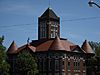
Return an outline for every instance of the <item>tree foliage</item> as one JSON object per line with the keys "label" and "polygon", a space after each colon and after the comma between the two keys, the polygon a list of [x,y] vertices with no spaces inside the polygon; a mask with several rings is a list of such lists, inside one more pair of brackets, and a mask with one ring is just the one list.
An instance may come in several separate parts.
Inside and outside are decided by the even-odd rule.
{"label": "tree foliage", "polygon": [[88,43],[91,45],[92,49],[94,49],[96,55],[94,55],[96,56],[92,58],[92,68],[95,74],[96,75],[100,75],[100,42],[94,42],[92,41]]}
{"label": "tree foliage", "polygon": [[38,73],[37,66],[35,59],[28,51],[23,51],[22,53],[18,53],[20,54],[18,55],[15,63],[15,67],[16,71],[19,71],[17,73],[20,75],[36,75]]}
{"label": "tree foliage", "polygon": [[8,63],[6,61],[6,57],[7,59],[6,55],[6,51],[5,53],[6,47],[3,46],[3,43],[4,37],[0,37],[0,75],[9,75],[9,71],[10,67]]}
{"label": "tree foliage", "polygon": [[94,42],[93,41],[89,42],[89,43],[94,51],[95,51],[96,55],[96,56],[100,56],[100,42]]}

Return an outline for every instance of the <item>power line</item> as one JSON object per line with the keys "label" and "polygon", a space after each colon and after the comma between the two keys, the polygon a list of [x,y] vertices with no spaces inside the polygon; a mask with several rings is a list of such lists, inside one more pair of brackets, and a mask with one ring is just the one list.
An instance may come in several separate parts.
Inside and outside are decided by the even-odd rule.
{"label": "power line", "polygon": [[[86,17],[82,18],[72,19],[65,20],[60,21],[62,22],[73,21],[76,21],[86,20],[99,19],[100,17]],[[5,28],[18,27],[22,26],[23,27],[31,25],[33,25],[33,23],[29,23],[31,24],[20,24],[12,25],[8,25],[0,26],[0,30],[2,27],[4,29]]]}
{"label": "power line", "polygon": [[17,24],[15,25],[8,25],[0,26],[0,28],[5,28],[14,27],[25,26],[34,25],[32,24]]}
{"label": "power line", "polygon": [[98,19],[100,18],[100,17],[83,17],[85,18],[81,18],[73,19],[63,20],[60,22],[71,21],[75,21],[86,20]]}

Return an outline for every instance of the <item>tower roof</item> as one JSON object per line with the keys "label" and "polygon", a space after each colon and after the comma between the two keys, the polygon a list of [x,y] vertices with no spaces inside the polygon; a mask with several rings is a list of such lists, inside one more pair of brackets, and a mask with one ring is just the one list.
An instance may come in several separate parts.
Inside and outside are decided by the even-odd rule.
{"label": "tower roof", "polygon": [[48,18],[59,19],[59,18],[54,12],[51,8],[48,8],[41,16],[41,18]]}
{"label": "tower roof", "polygon": [[86,39],[83,43],[82,48],[86,53],[94,53],[92,49],[87,40]]}
{"label": "tower roof", "polygon": [[65,48],[63,47],[59,37],[57,35],[54,41],[53,41],[49,49],[50,50],[65,50]]}
{"label": "tower roof", "polygon": [[13,41],[8,49],[7,53],[15,53],[17,49],[17,46],[15,42]]}

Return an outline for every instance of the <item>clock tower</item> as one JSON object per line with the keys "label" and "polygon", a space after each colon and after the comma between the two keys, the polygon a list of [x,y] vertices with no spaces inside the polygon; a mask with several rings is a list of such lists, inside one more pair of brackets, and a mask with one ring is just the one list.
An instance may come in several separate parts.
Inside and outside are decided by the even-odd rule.
{"label": "clock tower", "polygon": [[60,19],[54,12],[51,8],[48,8],[38,19],[38,37],[39,41],[41,39],[46,39],[55,38],[57,34],[60,38]]}

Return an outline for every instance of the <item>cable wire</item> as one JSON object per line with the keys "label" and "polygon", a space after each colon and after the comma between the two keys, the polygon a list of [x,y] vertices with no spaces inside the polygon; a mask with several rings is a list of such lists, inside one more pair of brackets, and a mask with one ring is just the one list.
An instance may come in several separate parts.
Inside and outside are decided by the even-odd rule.
{"label": "cable wire", "polygon": [[86,20],[97,19],[99,19],[100,17],[85,17],[83,18],[79,18],[75,19],[63,20],[60,22],[71,21],[75,21]]}
{"label": "cable wire", "polygon": [[[72,21],[77,21],[86,20],[99,19],[100,17],[86,17],[82,18],[72,19],[64,20],[60,21],[63,23],[63,22]],[[10,25],[6,25],[2,26],[1,24],[0,29],[4,28],[2,29],[6,28],[17,27],[23,26],[21,27],[23,27],[31,25],[33,25],[33,23],[29,23],[31,24],[22,24]]]}

